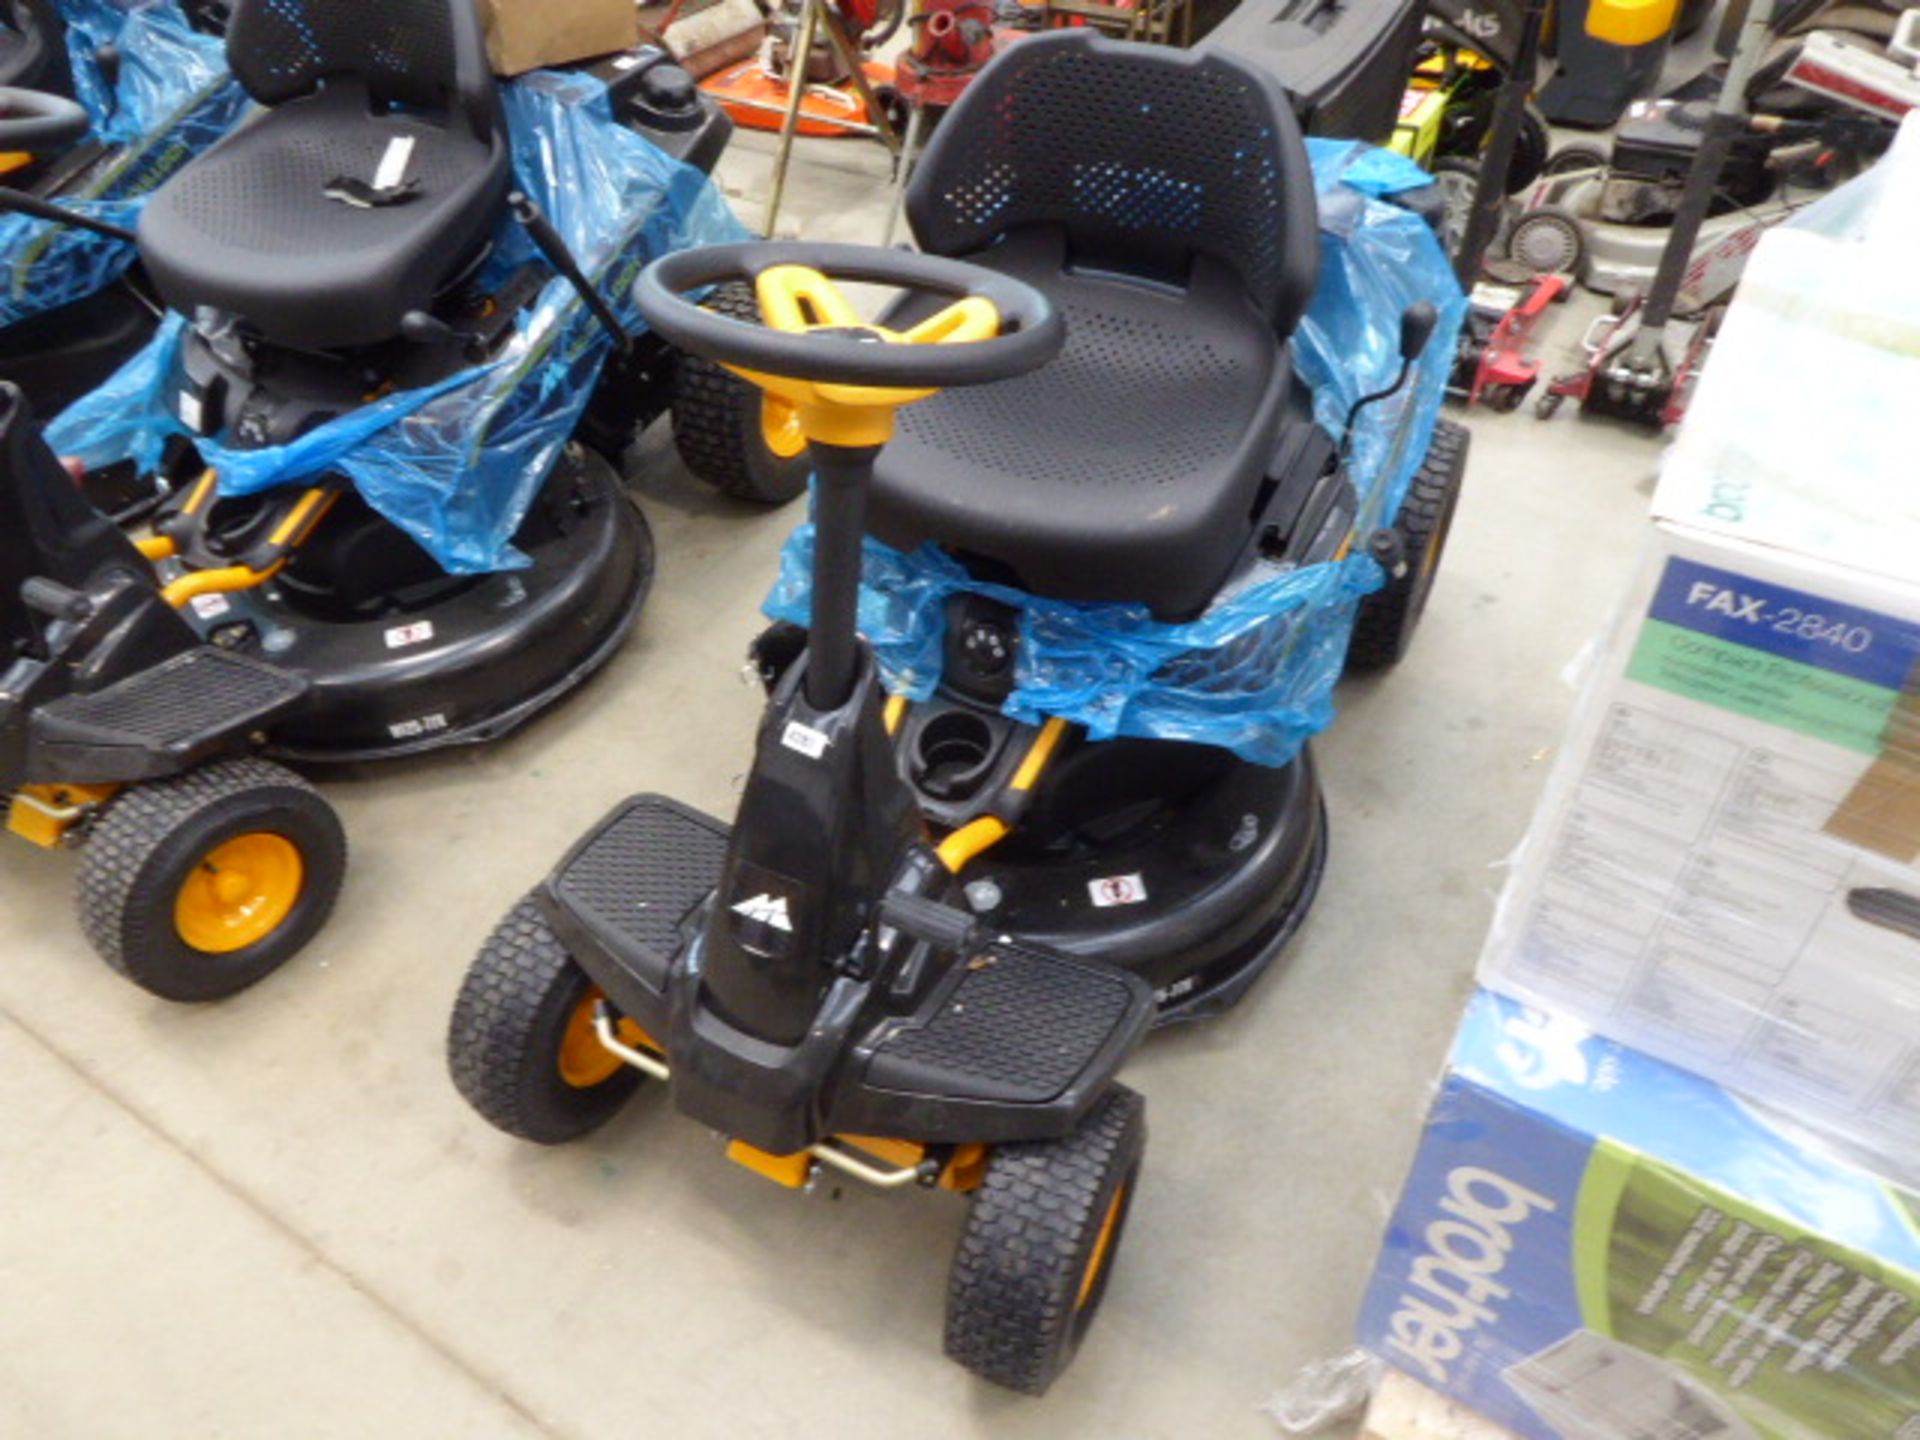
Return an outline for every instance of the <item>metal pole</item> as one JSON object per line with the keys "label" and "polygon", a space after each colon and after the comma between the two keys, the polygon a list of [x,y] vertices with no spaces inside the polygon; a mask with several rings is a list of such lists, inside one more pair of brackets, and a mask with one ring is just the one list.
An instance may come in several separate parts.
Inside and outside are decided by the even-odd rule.
{"label": "metal pole", "polygon": [[789,96],[776,151],[763,227],[764,238],[774,239],[776,222],[783,197],[800,111],[806,88],[806,80],[820,6],[825,0],[802,0],[802,13],[795,46],[790,54],[788,79]]}
{"label": "metal pole", "polygon": [[821,16],[830,44],[849,71],[850,83],[867,111],[870,120],[889,150],[897,156],[901,145],[900,137],[878,100],[865,73],[860,52],[834,12],[823,6]]}
{"label": "metal pole", "polygon": [[1494,238],[1507,194],[1507,182],[1525,113],[1525,103],[1537,78],[1539,50],[1548,0],[1529,0],[1512,64],[1498,94],[1494,122],[1475,182],[1473,204],[1455,259],[1456,276],[1469,292],[1478,280],[1485,253]]}
{"label": "metal pole", "polygon": [[917,158],[924,131],[927,107],[923,104],[911,105],[904,144],[897,158],[897,170],[882,242],[883,246],[892,246],[904,208],[904,198],[912,167]]}
{"label": "metal pole", "polygon": [[1647,368],[1659,365],[1667,325],[1693,257],[1694,246],[1719,188],[1720,176],[1747,109],[1746,88],[1768,45],[1775,0],[1750,0],[1739,41],[1732,54],[1706,130],[1691,165],[1686,185],[1643,310],[1641,323],[1623,360],[1629,368]]}

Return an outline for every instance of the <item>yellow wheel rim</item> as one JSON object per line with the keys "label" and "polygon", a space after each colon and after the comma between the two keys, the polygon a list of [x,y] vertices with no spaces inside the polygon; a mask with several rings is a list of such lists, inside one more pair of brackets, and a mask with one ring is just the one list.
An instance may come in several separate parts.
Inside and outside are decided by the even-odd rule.
{"label": "yellow wheel rim", "polygon": [[624,1062],[601,1044],[595,1030],[594,1019],[595,1005],[603,997],[597,989],[589,992],[571,1014],[561,1040],[557,1062],[559,1073],[565,1083],[577,1089],[590,1089],[603,1083],[620,1071]]}
{"label": "yellow wheel rim", "polygon": [[175,926],[180,939],[195,950],[209,954],[229,954],[249,948],[273,934],[288,918],[302,894],[305,865],[297,845],[281,835],[256,831],[227,840],[207,853],[180,887],[175,906]]}
{"label": "yellow wheel rim", "polygon": [[1123,1184],[1116,1192],[1103,1220],[1076,1300],[1076,1310],[1084,1310],[1090,1302],[1109,1258],[1128,1188]]}

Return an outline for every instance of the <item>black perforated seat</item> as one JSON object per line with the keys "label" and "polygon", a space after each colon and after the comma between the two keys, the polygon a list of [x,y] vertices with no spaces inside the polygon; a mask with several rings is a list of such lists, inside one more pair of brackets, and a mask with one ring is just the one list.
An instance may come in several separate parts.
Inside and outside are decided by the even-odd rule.
{"label": "black perforated seat", "polygon": [[877,538],[906,549],[928,541],[1035,594],[1077,601],[1140,601],[1162,619],[1185,619],[1206,608],[1249,540],[1291,381],[1286,343],[1311,297],[1317,274],[1317,210],[1303,144],[1284,92],[1268,77],[1227,56],[1124,44],[1076,31],[1038,37],[1010,48],[979,76],[938,131],[909,187],[908,214],[921,248],[1017,275],[1049,294],[1067,319],[1066,349],[1052,364],[1015,382],[947,392],[900,412],[898,434],[879,459],[867,521]]}
{"label": "black perforated seat", "polygon": [[950,390],[900,412],[896,437],[881,454],[869,506],[870,532],[904,550],[930,540],[964,556],[991,559],[1031,593],[1083,601],[1135,601],[1172,620],[1204,610],[1243,547],[1287,391],[1289,369],[1270,323],[1226,272],[1208,261],[1189,290],[1062,271],[1059,234],[1029,233],[970,259],[1039,285],[1064,313],[1068,336],[1063,354],[1034,375],[989,386]]}
{"label": "black perforated seat", "polygon": [[[228,37],[235,73],[270,110],[188,166],[152,199],[139,224],[142,259],[167,305],[189,314],[203,306],[233,314],[274,343],[317,350],[372,344],[394,337],[408,311],[429,309],[439,291],[471,264],[498,219],[512,169],[471,5],[455,0],[241,0]],[[373,186],[393,146],[411,144],[402,176],[413,188],[402,203],[361,206],[327,194],[338,180]]]}

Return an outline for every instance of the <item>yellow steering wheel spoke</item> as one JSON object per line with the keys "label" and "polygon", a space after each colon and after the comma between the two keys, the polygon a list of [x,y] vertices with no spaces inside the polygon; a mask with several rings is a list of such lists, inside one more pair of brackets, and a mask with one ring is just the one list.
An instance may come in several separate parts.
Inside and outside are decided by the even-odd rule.
{"label": "yellow steering wheel spoke", "polygon": [[[905,332],[865,321],[833,278],[809,266],[790,264],[768,267],[755,278],[755,288],[764,323],[772,330],[799,335],[820,330],[853,330],[884,344],[962,344],[991,340],[1000,333],[1001,315],[993,302],[977,296],[960,299]],[[933,396],[937,389],[834,384],[773,375],[730,364],[726,367],[766,392],[762,430],[775,453],[790,457],[808,440],[851,448],[879,447],[892,439],[897,409]]]}
{"label": "yellow steering wheel spoke", "polygon": [[1000,314],[992,302],[980,297],[966,297],[948,306],[904,333],[886,332],[889,336],[911,344],[971,343],[993,339],[1000,331]]}
{"label": "yellow steering wheel spoke", "polygon": [[864,328],[866,323],[839,287],[828,275],[810,267],[792,264],[769,267],[756,278],[755,286],[764,321],[770,329],[799,334],[813,328],[830,327]]}

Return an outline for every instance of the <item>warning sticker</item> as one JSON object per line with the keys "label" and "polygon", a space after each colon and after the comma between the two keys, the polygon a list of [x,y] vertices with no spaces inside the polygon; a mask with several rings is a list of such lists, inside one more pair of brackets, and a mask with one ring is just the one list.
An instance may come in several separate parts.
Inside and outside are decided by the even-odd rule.
{"label": "warning sticker", "polygon": [[428,619],[406,625],[389,628],[385,633],[385,643],[389,649],[405,648],[431,641],[435,634],[433,623]]}
{"label": "warning sticker", "polygon": [[1134,874],[1099,878],[1088,882],[1091,900],[1096,909],[1144,903],[1149,898],[1142,874]]}

